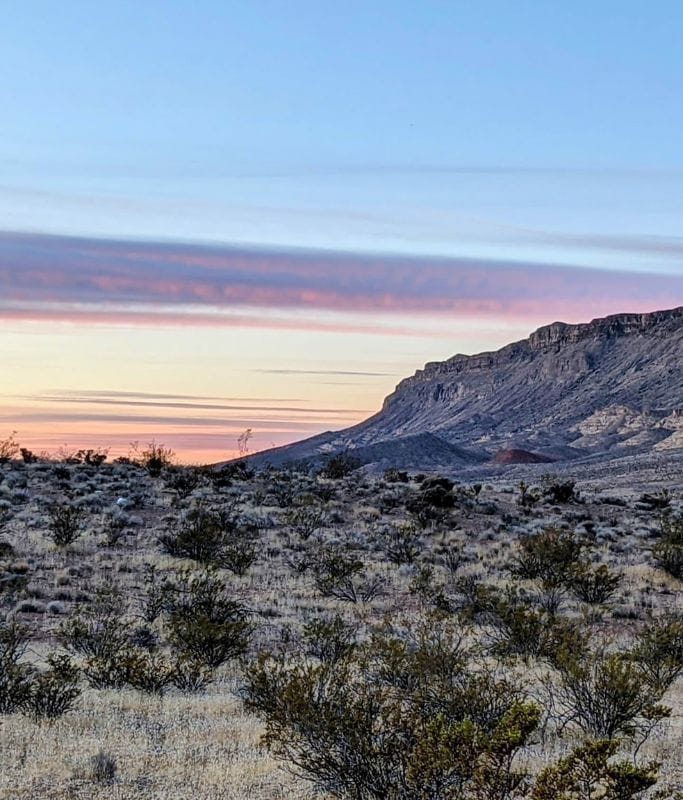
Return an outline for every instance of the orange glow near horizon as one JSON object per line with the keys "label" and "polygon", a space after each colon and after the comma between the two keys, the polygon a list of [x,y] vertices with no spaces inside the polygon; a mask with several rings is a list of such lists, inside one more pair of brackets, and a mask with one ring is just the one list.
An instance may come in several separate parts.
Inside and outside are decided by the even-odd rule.
{"label": "orange glow near horizon", "polygon": [[[15,431],[20,444],[35,452],[74,451],[83,448],[107,448],[111,458],[129,453],[132,441],[143,446],[153,440],[173,449],[180,463],[210,463],[238,456],[237,439],[249,427],[253,433],[249,446],[251,453],[296,441],[325,431],[347,428],[376,412],[398,381],[422,367],[426,361],[445,358],[460,350],[476,351],[496,347],[528,333],[527,326],[449,321],[437,339],[428,328],[424,336],[411,334],[369,336],[354,330],[334,331],[338,321],[330,320],[331,329],[323,331],[177,326],[88,325],[83,323],[14,322],[3,326],[5,377],[0,394],[0,439]],[[409,320],[393,320],[398,326]]]}

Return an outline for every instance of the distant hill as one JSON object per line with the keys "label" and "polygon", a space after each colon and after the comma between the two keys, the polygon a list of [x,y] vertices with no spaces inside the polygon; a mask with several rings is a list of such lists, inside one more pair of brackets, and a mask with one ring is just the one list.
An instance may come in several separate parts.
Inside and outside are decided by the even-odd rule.
{"label": "distant hill", "polygon": [[440,467],[452,469],[490,462],[500,464],[582,460],[683,449],[683,307],[646,314],[619,314],[576,325],[556,322],[538,329],[526,339],[494,351],[471,356],[456,355],[445,361],[431,363],[399,383],[379,413],[358,425],[250,456],[254,464],[279,466],[294,462],[322,462],[332,454],[349,451],[364,464],[419,469]]}

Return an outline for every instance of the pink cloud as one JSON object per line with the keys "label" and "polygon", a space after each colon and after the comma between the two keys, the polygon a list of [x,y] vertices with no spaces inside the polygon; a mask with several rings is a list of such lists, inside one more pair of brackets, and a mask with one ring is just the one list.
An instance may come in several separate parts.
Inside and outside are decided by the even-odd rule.
{"label": "pink cloud", "polygon": [[[643,311],[683,304],[683,275],[602,270],[546,264],[458,259],[405,258],[389,256],[156,243],[123,242],[33,235],[0,234],[0,317],[7,319],[61,321],[114,324],[194,325],[293,328],[312,330],[347,330],[394,335],[413,331],[397,324],[357,323],[261,318],[253,309],[354,313],[383,317],[402,314],[445,319],[455,317],[495,317],[539,321],[561,318],[571,321],[619,311]],[[241,309],[252,309],[247,315],[234,316]]]}

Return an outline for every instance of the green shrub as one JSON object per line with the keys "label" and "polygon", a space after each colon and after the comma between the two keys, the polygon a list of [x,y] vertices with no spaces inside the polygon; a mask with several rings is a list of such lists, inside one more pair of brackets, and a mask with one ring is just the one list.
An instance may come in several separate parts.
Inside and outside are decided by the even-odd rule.
{"label": "green shrub", "polygon": [[71,544],[79,538],[82,533],[85,513],[79,508],[70,505],[52,506],[48,512],[49,519],[48,528],[49,536],[57,547],[65,547]]}
{"label": "green shrub", "polygon": [[574,570],[569,580],[569,586],[576,597],[583,602],[593,605],[599,605],[607,603],[617,590],[622,579],[622,574],[611,571],[605,564],[597,567],[592,567],[587,564],[580,564]]}
{"label": "green shrub", "polygon": [[422,544],[420,535],[415,525],[405,523],[392,526],[386,539],[385,550],[386,556],[389,561],[396,565],[412,564],[418,557],[422,549]]}
{"label": "green shrub", "polygon": [[125,676],[125,683],[133,688],[145,693],[162,697],[168,688],[175,683],[176,675],[176,665],[174,661],[161,653],[152,653],[136,648],[130,648],[121,657],[121,666],[122,672]]}
{"label": "green shrub", "polygon": [[84,657],[82,668],[83,673],[90,685],[96,688],[120,688],[127,683],[125,660],[131,646],[132,623],[121,615],[121,608],[123,600],[118,590],[111,586],[104,586],[98,590],[92,604],[88,606],[80,613],[62,623],[57,634],[59,641],[67,651]]}
{"label": "green shrub", "polygon": [[252,540],[253,532],[249,530],[239,530],[232,513],[213,510],[200,506],[190,511],[185,524],[178,532],[163,534],[159,537],[159,541],[166,553],[179,558],[189,558],[207,566],[214,566],[228,569],[239,575],[244,575],[256,560],[257,550]]}
{"label": "green shrub", "polygon": [[303,637],[307,653],[323,662],[332,663],[340,660],[351,652],[356,645],[354,628],[343,620],[339,615],[326,619],[315,619],[305,624],[303,630]]}
{"label": "green shrub", "polygon": [[512,573],[518,577],[536,582],[541,591],[543,605],[550,614],[556,613],[568,589],[572,587],[577,572],[588,569],[583,556],[587,544],[570,533],[553,527],[547,527],[542,531],[521,539],[511,569]]}
{"label": "green shrub", "polygon": [[659,764],[653,761],[643,768],[626,761],[613,762],[618,749],[618,742],[611,740],[589,740],[553,765],[544,769],[538,777],[531,795],[531,800],[628,800],[639,797],[657,782]]}
{"label": "green shrub", "polygon": [[653,555],[658,566],[678,580],[683,580],[683,514],[676,515],[666,514],[662,517],[661,528],[661,535],[659,540],[653,548]]}
{"label": "green shrub", "polygon": [[346,477],[361,467],[362,463],[358,458],[346,453],[340,453],[330,458],[320,472],[321,476],[329,479],[338,480]]}
{"label": "green shrub", "polygon": [[71,710],[81,693],[79,686],[79,670],[66,655],[57,655],[53,654],[48,657],[48,669],[38,673],[33,677],[28,694],[22,705],[22,710],[36,722],[51,721],[56,719]]}
{"label": "green shrub", "polygon": [[229,660],[243,655],[246,651],[253,628],[252,624],[247,620],[247,612],[243,605],[232,598],[222,581],[213,573],[208,572],[192,576],[186,574],[169,616],[169,640],[181,657],[215,669]]}
{"label": "green shrub", "polygon": [[338,548],[328,548],[321,553],[314,562],[312,568],[316,587],[323,596],[354,603],[361,601],[368,601],[374,599],[381,591],[385,582],[380,578],[366,578],[364,562],[355,555],[347,553]]}
{"label": "green shrub", "polygon": [[521,690],[479,666],[470,665],[459,632],[444,622],[430,620],[427,625],[403,632],[387,629],[376,630],[370,641],[337,660],[313,664],[303,659],[288,660],[281,656],[262,655],[248,670],[245,694],[248,708],[263,717],[267,726],[264,740],[278,759],[334,797],[352,800],[422,800],[426,798],[504,798],[527,783],[526,775],[513,766],[514,757],[528,742],[540,720],[540,708],[524,700]]}
{"label": "green shrub", "polygon": [[30,666],[19,662],[26,652],[30,638],[30,632],[27,628],[15,622],[5,622],[0,622],[0,714],[9,714],[21,709],[27,700],[30,693],[34,671]]}
{"label": "green shrub", "polygon": [[609,652],[602,646],[591,652],[576,653],[567,648],[555,662],[558,672],[557,680],[554,686],[548,685],[555,708],[564,724],[575,726],[585,734],[596,738],[612,740],[622,736],[646,738],[657,723],[669,715],[672,710],[660,704],[665,688],[652,683],[636,658],[626,652]]}
{"label": "green shrub", "polygon": [[650,621],[638,634],[633,650],[633,655],[647,681],[656,691],[664,693],[683,672],[683,617],[670,615]]}

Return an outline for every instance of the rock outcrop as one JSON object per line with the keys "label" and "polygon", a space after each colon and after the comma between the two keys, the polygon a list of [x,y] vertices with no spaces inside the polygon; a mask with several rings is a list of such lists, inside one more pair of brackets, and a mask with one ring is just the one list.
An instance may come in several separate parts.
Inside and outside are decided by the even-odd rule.
{"label": "rock outcrop", "polygon": [[359,425],[254,456],[255,461],[277,465],[297,460],[318,460],[336,452],[352,450],[363,462],[421,469],[436,462],[452,468],[494,460],[499,451],[526,451],[549,461],[592,458],[608,458],[626,453],[651,452],[683,447],[683,307],[646,314],[620,314],[577,325],[556,322],[538,329],[524,340],[506,346],[499,350],[471,356],[457,355],[445,361],[431,363],[399,383],[394,392],[387,397],[380,412]]}

